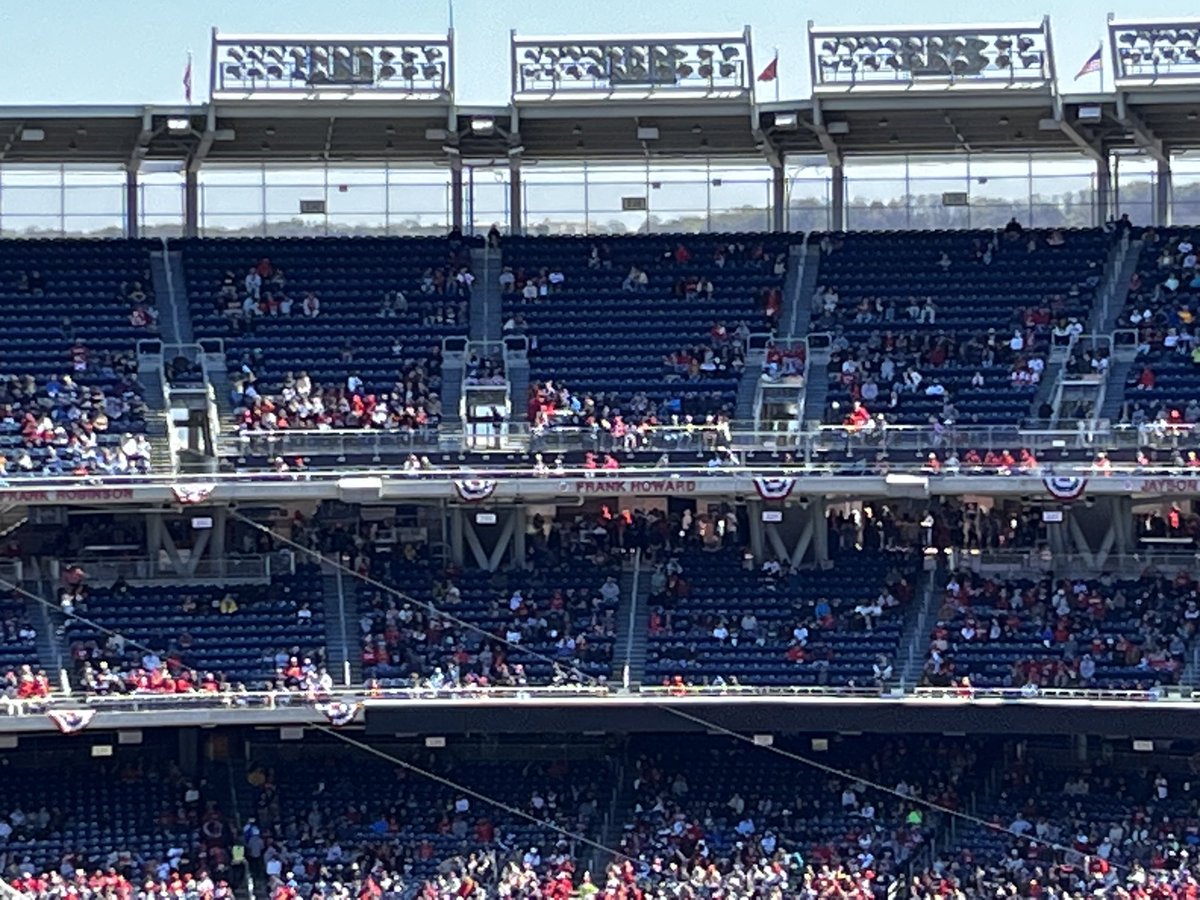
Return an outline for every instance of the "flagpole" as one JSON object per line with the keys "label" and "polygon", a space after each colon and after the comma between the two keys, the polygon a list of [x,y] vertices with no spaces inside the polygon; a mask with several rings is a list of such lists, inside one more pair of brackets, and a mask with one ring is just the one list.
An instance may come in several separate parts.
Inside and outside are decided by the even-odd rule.
{"label": "flagpole", "polygon": [[774,89],[775,101],[779,103],[780,97],[780,91],[778,65],[779,49],[777,45],[774,49],[774,58],[776,69],[774,81]]}

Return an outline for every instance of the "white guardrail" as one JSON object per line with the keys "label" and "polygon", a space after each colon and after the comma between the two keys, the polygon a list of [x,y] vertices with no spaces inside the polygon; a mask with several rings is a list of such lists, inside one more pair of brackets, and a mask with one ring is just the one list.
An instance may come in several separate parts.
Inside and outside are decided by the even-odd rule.
{"label": "white guardrail", "polygon": [[91,711],[97,713],[152,713],[209,710],[248,714],[284,710],[314,710],[314,718],[324,709],[390,701],[429,705],[459,702],[481,704],[520,704],[532,702],[660,705],[666,703],[729,700],[755,703],[772,702],[872,702],[906,704],[993,702],[1020,703],[1085,703],[1126,704],[1159,703],[1193,706],[1200,702],[1200,693],[1172,686],[1137,690],[1111,690],[1096,688],[999,688],[921,687],[905,690],[895,687],[850,687],[648,686],[632,691],[613,685],[442,688],[357,688],[318,693],[298,691],[234,691],[181,694],[140,693],[109,695],[56,692],[44,698],[0,698],[0,717],[42,716],[55,711]]}

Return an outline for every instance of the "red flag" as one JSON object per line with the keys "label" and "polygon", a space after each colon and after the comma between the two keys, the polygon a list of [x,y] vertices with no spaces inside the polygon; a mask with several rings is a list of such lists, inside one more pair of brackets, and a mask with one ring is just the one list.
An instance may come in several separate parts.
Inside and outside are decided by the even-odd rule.
{"label": "red flag", "polygon": [[182,81],[185,93],[185,101],[190,104],[192,101],[192,56],[189,52],[186,65],[183,75]]}
{"label": "red flag", "polygon": [[758,81],[763,82],[768,82],[776,80],[778,72],[778,56],[776,55],[772,60],[762,71],[758,76]]}

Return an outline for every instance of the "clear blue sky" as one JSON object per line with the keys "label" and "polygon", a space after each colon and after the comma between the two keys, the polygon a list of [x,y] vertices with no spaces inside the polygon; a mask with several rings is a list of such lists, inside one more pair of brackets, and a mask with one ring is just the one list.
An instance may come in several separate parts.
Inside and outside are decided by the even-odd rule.
{"label": "clear blue sky", "polygon": [[[181,76],[187,49],[196,53],[195,100],[207,97],[207,48],[212,25],[226,32],[334,32],[444,33],[447,25],[447,0],[109,0],[0,0],[0,104],[47,103],[169,103],[182,101]],[[808,92],[805,23],[810,16],[819,24],[882,24],[881,19],[908,24],[1039,20],[1044,13],[1051,14],[1060,76],[1066,91],[1099,89],[1098,75],[1072,82],[1073,75],[1104,35],[1106,8],[1085,0],[1011,0],[1005,3],[940,0],[898,5],[902,12],[885,13],[882,3],[852,0],[826,4],[720,0],[456,0],[455,13],[459,52],[458,102],[497,104],[507,101],[509,71],[507,45],[510,28],[526,34],[738,31],[744,23],[753,26],[756,61],[766,61],[779,45],[782,97],[799,96]],[[1183,0],[1124,1],[1111,10],[1123,18],[1197,15],[1196,3]]]}

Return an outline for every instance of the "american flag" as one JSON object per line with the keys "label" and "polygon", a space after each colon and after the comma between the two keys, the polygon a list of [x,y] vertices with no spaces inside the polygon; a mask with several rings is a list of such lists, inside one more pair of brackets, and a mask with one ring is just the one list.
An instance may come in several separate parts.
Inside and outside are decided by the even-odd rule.
{"label": "american flag", "polygon": [[1085,75],[1101,71],[1103,63],[1102,56],[1102,43],[1082,66],[1075,78],[1077,80]]}

